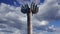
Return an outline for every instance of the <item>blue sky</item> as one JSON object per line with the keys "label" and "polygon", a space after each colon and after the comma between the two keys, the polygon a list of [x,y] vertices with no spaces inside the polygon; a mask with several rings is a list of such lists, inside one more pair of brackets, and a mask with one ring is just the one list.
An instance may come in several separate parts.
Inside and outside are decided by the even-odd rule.
{"label": "blue sky", "polygon": [[[20,6],[20,3],[16,0],[0,0],[0,3],[4,3],[15,6]],[[31,2],[31,0],[22,0],[24,1]],[[43,3],[44,1],[45,0],[40,0],[40,3]],[[14,2],[16,2],[16,5],[14,5]],[[23,3],[23,2],[22,1],[22,3]]]}
{"label": "blue sky", "polygon": [[[1,30],[0,30],[0,34],[26,34],[27,33],[27,18],[26,18],[27,17],[26,14],[21,13],[21,6],[22,4],[27,3],[30,5],[31,2],[35,2],[38,6],[39,7],[39,12],[38,13],[33,15],[33,18],[32,21],[33,23],[32,23],[33,24],[33,32],[34,34],[60,34],[59,32],[60,32],[60,5],[58,3],[60,2],[56,0],[0,0],[0,22],[1,24],[0,25],[1,25],[1,27],[0,28]],[[7,33],[10,32],[12,28],[12,31],[13,33]],[[3,28],[3,27],[6,27],[6,28]],[[8,32],[5,32],[7,30]],[[2,28],[1,27],[2,27]]]}
{"label": "blue sky", "polygon": [[[0,3],[4,3],[15,6],[20,6],[19,2],[16,1],[18,0],[0,0]],[[14,5],[14,2],[16,2],[16,5]]]}

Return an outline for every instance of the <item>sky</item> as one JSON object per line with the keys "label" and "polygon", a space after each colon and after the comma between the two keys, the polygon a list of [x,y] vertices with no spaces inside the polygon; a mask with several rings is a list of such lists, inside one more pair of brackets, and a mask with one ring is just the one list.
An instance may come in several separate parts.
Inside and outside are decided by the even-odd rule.
{"label": "sky", "polygon": [[38,13],[37,14],[33,14],[32,21],[32,23],[33,27],[32,25],[33,29],[33,34],[60,34],[60,0],[0,0],[0,34],[27,34],[27,15],[22,13],[21,10],[21,5],[28,4],[30,7],[31,2],[35,2],[35,5],[36,3],[39,8]]}

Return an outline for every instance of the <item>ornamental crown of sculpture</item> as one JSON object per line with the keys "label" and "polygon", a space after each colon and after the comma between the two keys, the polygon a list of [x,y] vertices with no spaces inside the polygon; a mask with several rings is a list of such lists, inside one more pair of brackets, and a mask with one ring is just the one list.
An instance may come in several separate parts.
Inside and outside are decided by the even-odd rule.
{"label": "ornamental crown of sculpture", "polygon": [[31,10],[33,14],[36,14],[38,12],[38,8],[36,4],[32,2],[30,8],[29,8],[28,4],[22,5],[21,8],[21,12],[25,14],[28,13],[30,13]]}

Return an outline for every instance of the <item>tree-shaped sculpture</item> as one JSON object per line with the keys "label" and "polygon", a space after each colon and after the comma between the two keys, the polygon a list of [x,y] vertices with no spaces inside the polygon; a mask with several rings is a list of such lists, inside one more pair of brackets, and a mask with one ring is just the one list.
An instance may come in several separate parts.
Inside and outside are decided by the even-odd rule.
{"label": "tree-shaped sculpture", "polygon": [[38,8],[36,4],[35,6],[35,3],[32,2],[31,5],[30,9],[28,5],[29,4],[22,5],[21,10],[22,13],[27,14],[27,31],[28,29],[27,33],[29,34],[32,34],[32,14],[36,14],[38,12]]}

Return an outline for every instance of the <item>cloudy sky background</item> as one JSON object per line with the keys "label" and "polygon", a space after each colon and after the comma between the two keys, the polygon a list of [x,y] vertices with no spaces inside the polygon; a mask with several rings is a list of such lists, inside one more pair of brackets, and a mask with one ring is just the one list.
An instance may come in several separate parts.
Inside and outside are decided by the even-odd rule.
{"label": "cloudy sky background", "polygon": [[33,15],[32,23],[33,25],[33,34],[60,34],[60,2],[59,4],[60,0],[0,0],[0,34],[27,34],[27,18],[26,14],[21,13],[21,5],[24,4],[28,3],[30,6],[31,2],[35,2],[38,6],[39,8],[39,12],[38,13]]}

